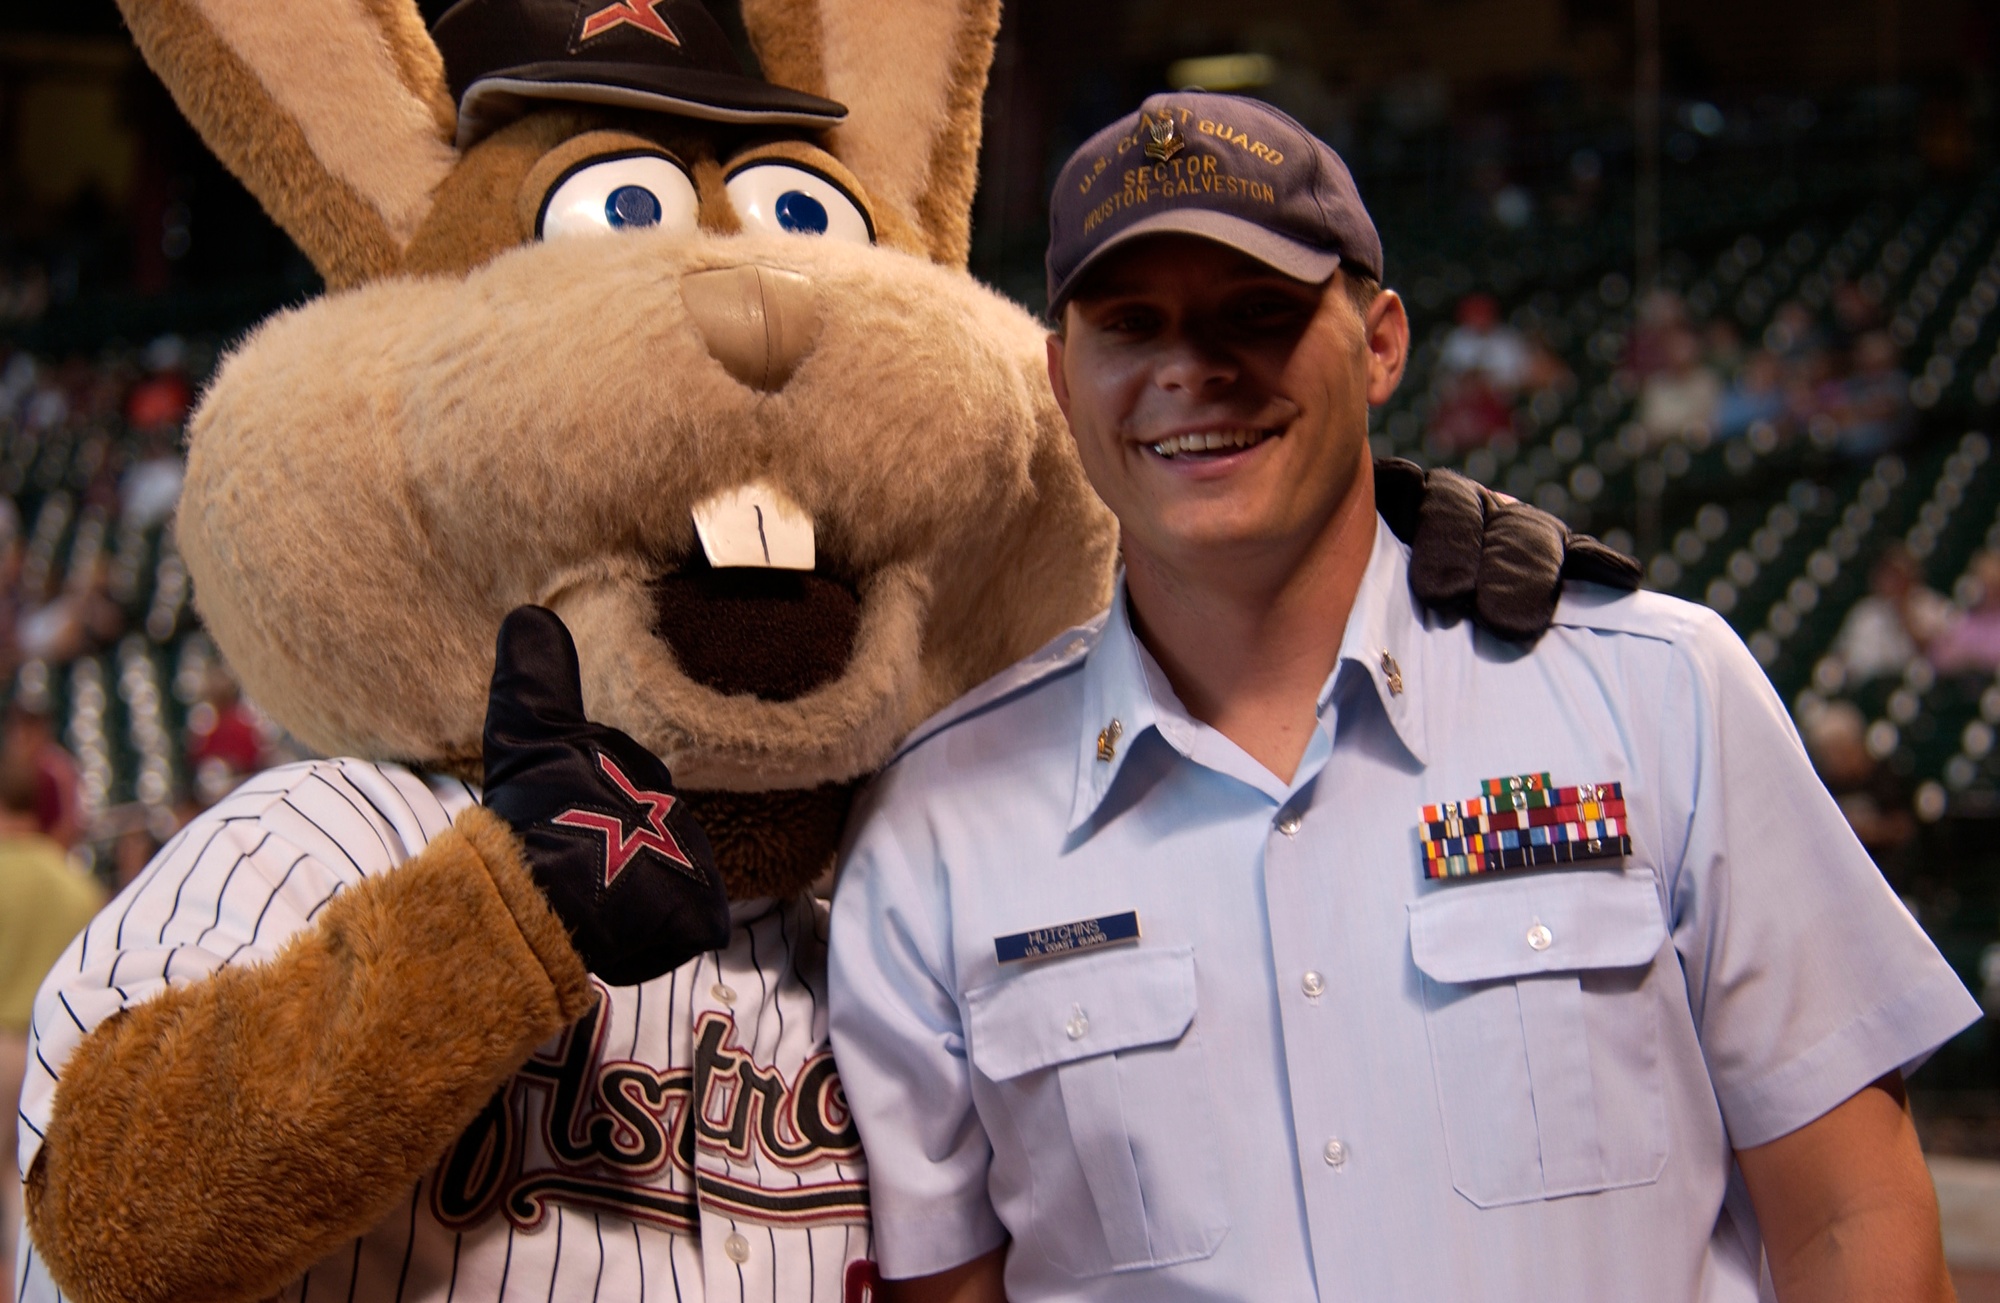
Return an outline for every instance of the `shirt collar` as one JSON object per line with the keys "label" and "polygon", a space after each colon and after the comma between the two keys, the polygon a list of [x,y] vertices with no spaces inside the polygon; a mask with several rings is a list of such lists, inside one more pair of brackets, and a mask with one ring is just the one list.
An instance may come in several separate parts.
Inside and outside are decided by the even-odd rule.
{"label": "shirt collar", "polygon": [[1319,693],[1317,708],[1324,713],[1343,667],[1351,662],[1367,674],[1374,685],[1385,714],[1406,749],[1419,765],[1427,765],[1429,748],[1426,715],[1419,702],[1424,668],[1424,613],[1408,584],[1409,550],[1378,516],[1374,549],[1349,616],[1336,666]]}
{"label": "shirt collar", "polygon": [[[1203,725],[1189,716],[1151,656],[1144,649],[1131,625],[1124,574],[1120,571],[1100,637],[1088,655],[1083,674],[1084,701],[1077,742],[1075,791],[1067,830],[1073,832],[1091,818],[1112,786],[1127,757],[1145,734],[1153,730],[1185,757]],[[1316,707],[1323,716],[1344,668],[1351,663],[1373,683],[1386,715],[1405,747],[1420,764],[1427,763],[1428,741],[1424,716],[1415,703],[1422,623],[1407,581],[1408,550],[1378,517],[1373,549],[1346,625],[1336,663],[1319,693]]]}

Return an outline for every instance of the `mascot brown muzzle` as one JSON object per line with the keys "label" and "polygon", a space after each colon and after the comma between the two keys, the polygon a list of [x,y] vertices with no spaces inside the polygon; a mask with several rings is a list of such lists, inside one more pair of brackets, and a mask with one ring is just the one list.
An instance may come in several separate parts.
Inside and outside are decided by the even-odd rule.
{"label": "mascot brown muzzle", "polygon": [[[699,3],[478,1],[440,20],[444,64],[406,2],[272,8],[219,0],[132,0],[132,28],[215,143],[341,291],[267,323],[224,366],[195,423],[180,535],[206,619],[255,698],[318,750],[475,770],[495,628],[515,605],[552,607],[577,637],[587,711],[660,755],[692,798],[738,894],[783,892],[825,868],[852,780],[873,770],[912,724],[1103,602],[1113,531],[1078,472],[1041,370],[1038,325],[964,274],[980,98],[997,5],[755,2],[744,13],[775,86],[718,70],[731,56]],[[759,517],[781,570],[696,534],[756,535]]]}

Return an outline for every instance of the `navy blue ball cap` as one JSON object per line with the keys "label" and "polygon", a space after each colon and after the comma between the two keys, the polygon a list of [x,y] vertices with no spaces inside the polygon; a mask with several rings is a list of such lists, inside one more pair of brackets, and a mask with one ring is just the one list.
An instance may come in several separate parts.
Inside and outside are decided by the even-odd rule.
{"label": "navy blue ball cap", "polygon": [[700,0],[458,0],[431,28],[458,111],[457,145],[464,149],[540,101],[601,104],[721,122],[824,130],[843,122],[848,110],[838,102],[776,85],[745,72],[719,23]]}
{"label": "navy blue ball cap", "polygon": [[1049,312],[1058,314],[1086,272],[1113,249],[1144,236],[1174,232],[1204,238],[1238,250],[1294,279],[1319,284],[1344,265],[1379,281],[1382,275],[1381,241],[1342,159],[1291,117],[1262,101],[1231,95],[1192,91],[1152,95],[1134,112],[1098,132],[1072,155],[1058,177],[1050,205],[1050,240],[1046,261]]}

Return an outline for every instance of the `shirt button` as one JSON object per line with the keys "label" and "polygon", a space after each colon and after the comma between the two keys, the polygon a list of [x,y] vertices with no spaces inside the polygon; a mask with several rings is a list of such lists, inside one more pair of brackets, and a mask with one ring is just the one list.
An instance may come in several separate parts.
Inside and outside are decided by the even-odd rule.
{"label": "shirt button", "polygon": [[1296,813],[1287,813],[1276,824],[1277,830],[1287,837],[1294,837],[1302,825],[1302,816]]}
{"label": "shirt button", "polygon": [[1322,974],[1316,971],[1307,971],[1303,976],[1301,985],[1304,993],[1307,997],[1317,999],[1325,992],[1325,982]]}
{"label": "shirt button", "polygon": [[738,1264],[742,1264],[748,1261],[750,1254],[750,1247],[746,1238],[740,1233],[732,1232],[723,1240],[723,1251],[730,1260]]}
{"label": "shirt button", "polygon": [[1345,1144],[1339,1138],[1332,1138],[1326,1142],[1323,1152],[1325,1162],[1336,1169],[1344,1168],[1349,1158],[1349,1153]]}
{"label": "shirt button", "polygon": [[1086,1035],[1089,1029],[1089,1020],[1079,1005],[1075,1005],[1071,1016],[1065,1024],[1065,1032],[1070,1040],[1080,1040]]}
{"label": "shirt button", "polygon": [[733,1005],[737,997],[734,989],[722,982],[718,982],[711,986],[710,995],[718,1002],[725,1005]]}
{"label": "shirt button", "polygon": [[1538,952],[1548,949],[1553,940],[1552,931],[1541,923],[1536,923],[1526,932],[1526,939],[1529,946],[1534,950]]}

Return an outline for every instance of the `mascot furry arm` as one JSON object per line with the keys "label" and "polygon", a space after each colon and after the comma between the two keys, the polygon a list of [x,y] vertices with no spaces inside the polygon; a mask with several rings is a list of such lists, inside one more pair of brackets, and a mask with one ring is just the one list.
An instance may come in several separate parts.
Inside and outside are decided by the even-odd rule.
{"label": "mascot furry arm", "polygon": [[[255,699],[330,760],[264,774],[198,821],[97,921],[37,1007],[38,1053],[24,1092],[32,1247],[24,1298],[134,1301],[319,1296],[488,1299],[507,1281],[552,1294],[583,1267],[574,1245],[594,1222],[596,1285],[608,1300],[693,1273],[707,1291],[838,1299],[868,1253],[864,1172],[827,1054],[818,915],[804,888],[829,862],[852,791],[921,719],[1105,604],[1115,531],[1084,482],[1043,376],[1042,328],[964,273],[984,82],[998,19],[996,0],[744,0],[745,22],[774,85],[696,65],[721,39],[695,0],[470,0],[459,9],[518,39],[552,12],[553,94],[513,77],[476,121],[460,115],[481,70],[452,65],[407,0],[121,0],[135,38],[197,128],[323,271],[330,294],[264,324],[227,359],[195,419],[178,533],[206,623]],[[634,787],[618,829],[671,805],[705,827],[732,904],[729,940],[656,979],[618,987],[589,972],[575,917],[555,912],[534,840],[474,803],[496,629],[528,603],[552,608],[573,635],[587,716],[671,767],[681,789]],[[1548,622],[1568,540],[1547,517],[1385,467],[1383,510],[1432,568],[1428,597],[1531,635]],[[596,187],[597,222],[635,176],[653,205],[651,227],[570,239],[548,215],[567,186]],[[746,569],[717,538],[751,511],[785,525],[806,570]],[[808,239],[772,222],[756,187],[774,179],[853,219]],[[650,101],[591,62],[703,73]]]}

